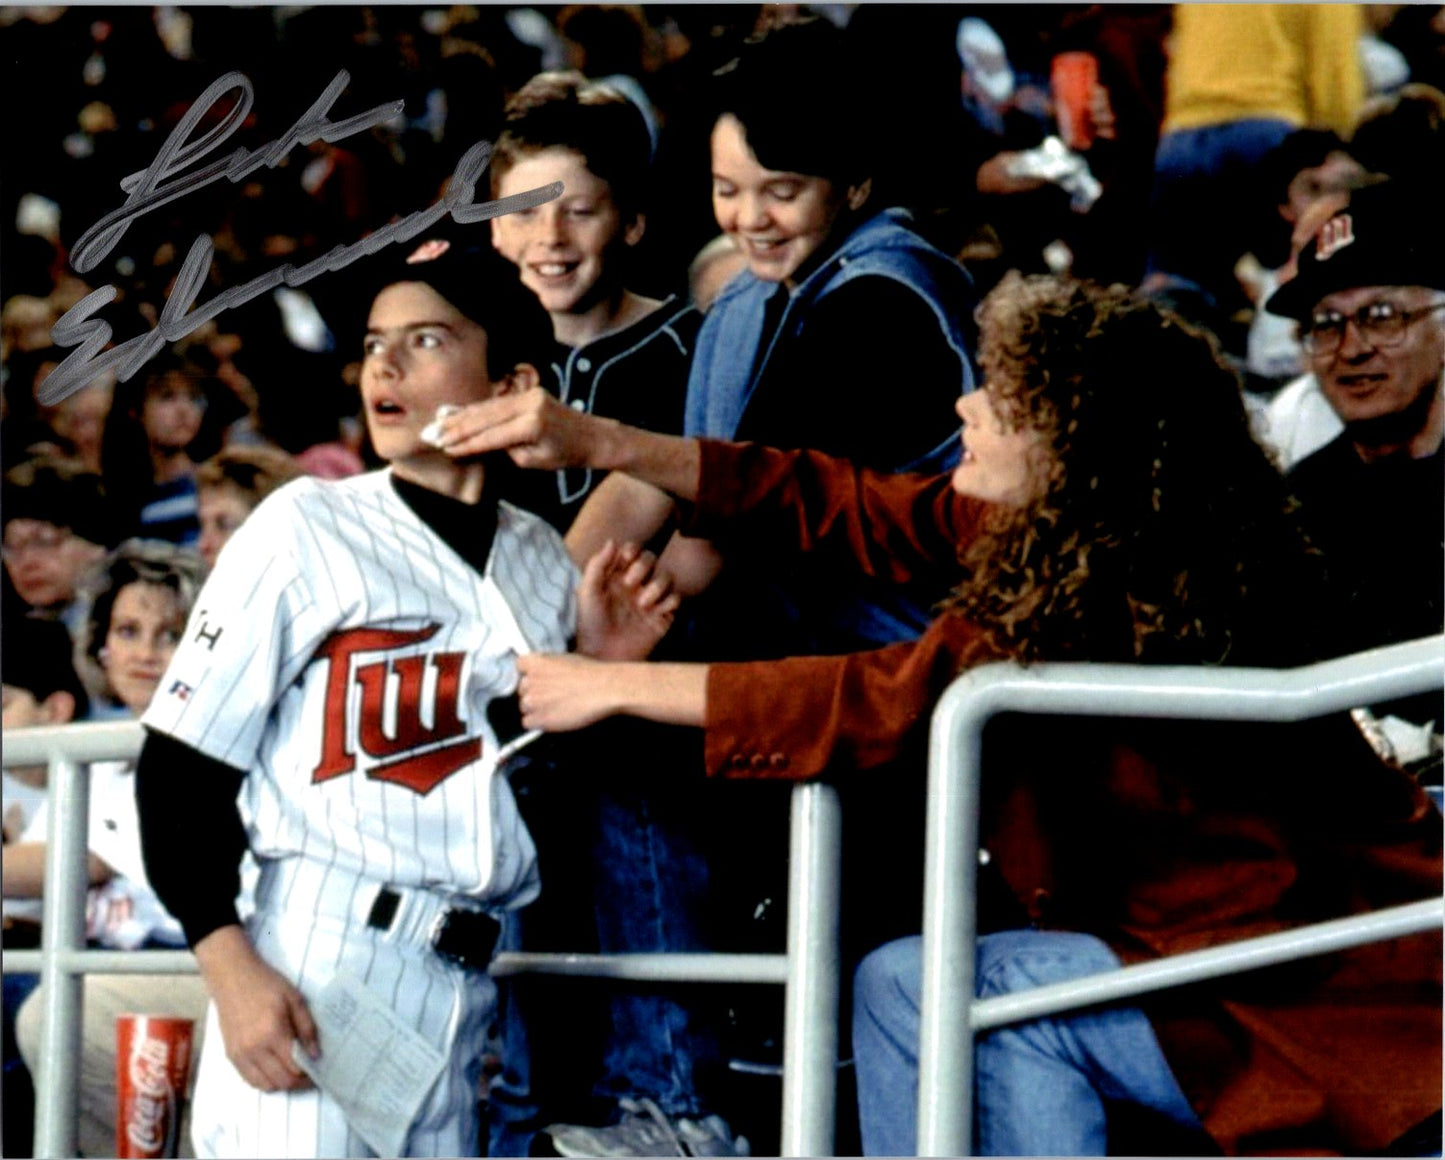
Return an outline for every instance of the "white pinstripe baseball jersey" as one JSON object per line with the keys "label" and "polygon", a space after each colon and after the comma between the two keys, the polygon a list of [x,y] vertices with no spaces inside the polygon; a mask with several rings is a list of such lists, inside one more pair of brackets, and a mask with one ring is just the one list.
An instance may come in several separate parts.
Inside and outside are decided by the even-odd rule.
{"label": "white pinstripe baseball jersey", "polygon": [[485,574],[481,576],[414,514],[381,471],[338,482],[296,480],[265,500],[227,544],[197,601],[183,640],[143,721],[218,760],[249,771],[240,799],[252,849],[261,860],[298,854],[359,878],[463,894],[493,906],[521,906],[537,892],[535,851],[504,778],[495,777],[496,738],[484,712],[491,699],[515,691],[517,650],[565,651],[575,627],[576,572],[558,535],[538,518],[502,502]]}

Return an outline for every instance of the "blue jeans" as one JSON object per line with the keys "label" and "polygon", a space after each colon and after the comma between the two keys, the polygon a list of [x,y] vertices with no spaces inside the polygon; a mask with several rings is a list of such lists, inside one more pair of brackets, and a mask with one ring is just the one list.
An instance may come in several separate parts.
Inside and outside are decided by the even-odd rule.
{"label": "blue jeans", "polygon": [[[501,946],[583,951],[585,935],[602,954],[712,950],[701,920],[707,912],[708,869],[698,830],[707,819],[697,787],[669,765],[665,771],[672,784],[652,778],[603,790],[586,785],[597,773],[587,769],[584,778],[543,788],[565,802],[565,819],[555,814],[527,818],[543,854],[543,894],[538,905],[515,916]],[[604,1109],[614,1107],[619,1097],[650,1097],[669,1115],[695,1116],[707,1110],[699,1086],[720,1054],[717,1029],[707,998],[693,988],[685,994],[653,983],[607,983],[607,1020],[600,1045],[584,1026],[595,995],[586,985],[564,980],[541,990],[504,987],[502,1014],[505,1072],[491,1085],[490,1155],[525,1155],[530,1135],[558,1114],[538,1105],[560,1086],[585,1082]],[[555,846],[569,842],[575,846],[562,861],[546,859]],[[547,916],[542,903],[560,903],[559,910]],[[585,1115],[563,1104],[560,1115]],[[553,1074],[565,1053],[564,1076]]]}
{"label": "blue jeans", "polygon": [[34,1113],[34,1092],[32,1078],[19,1051],[15,1033],[15,1017],[20,1007],[39,984],[39,974],[13,973],[3,976],[3,1091],[3,1142],[0,1153],[7,1156],[26,1156],[31,1154]]}
{"label": "blue jeans", "polygon": [[[984,1155],[1102,1156],[1107,1144],[1104,1100],[1131,1102],[1160,1112],[1183,1127],[1198,1128],[1199,1122],[1167,1064],[1147,1018],[1136,1008],[1108,1008],[1001,1027],[978,1038],[975,1051],[975,1154]],[[855,978],[853,1036],[863,1150],[868,1155],[911,1156],[917,1152],[918,1050],[922,939],[916,936],[887,944],[865,958]],[[1119,966],[1117,957],[1100,940],[1084,934],[1019,930],[985,936],[978,941],[977,994],[985,998],[1101,972]]]}

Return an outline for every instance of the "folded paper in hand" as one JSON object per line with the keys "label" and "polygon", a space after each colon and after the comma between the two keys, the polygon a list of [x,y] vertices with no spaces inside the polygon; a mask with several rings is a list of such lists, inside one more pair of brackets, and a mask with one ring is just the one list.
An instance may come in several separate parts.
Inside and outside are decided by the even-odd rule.
{"label": "folded paper in hand", "polygon": [[379,997],[350,975],[339,974],[323,989],[311,1009],[320,1034],[321,1057],[313,1061],[298,1043],[293,1043],[292,1056],[320,1089],[338,1102],[349,1125],[378,1156],[403,1156],[407,1134],[444,1065],[446,1057],[410,1027]]}

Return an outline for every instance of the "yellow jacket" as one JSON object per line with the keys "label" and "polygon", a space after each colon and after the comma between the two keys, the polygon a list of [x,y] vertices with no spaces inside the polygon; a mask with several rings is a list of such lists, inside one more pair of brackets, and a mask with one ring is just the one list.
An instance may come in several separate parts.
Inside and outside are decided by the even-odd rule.
{"label": "yellow jacket", "polygon": [[1248,119],[1280,119],[1299,127],[1323,127],[1349,133],[1366,92],[1358,41],[1365,27],[1362,4],[1199,4],[1187,3],[1174,6],[1174,28],[1171,38],[1164,132]]}

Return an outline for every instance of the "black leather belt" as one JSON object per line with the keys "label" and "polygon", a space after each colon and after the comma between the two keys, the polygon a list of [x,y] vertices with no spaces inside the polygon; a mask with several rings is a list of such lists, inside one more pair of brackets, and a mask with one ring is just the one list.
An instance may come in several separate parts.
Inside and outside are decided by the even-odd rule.
{"label": "black leather belt", "polygon": [[[439,956],[469,969],[485,971],[489,965],[501,928],[499,922],[485,912],[460,908],[447,908],[441,912],[431,929],[430,946]],[[389,930],[396,917],[402,895],[388,887],[383,887],[377,894],[368,919],[368,925],[374,929]]]}

